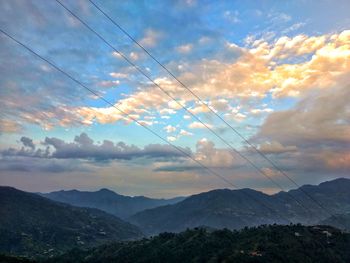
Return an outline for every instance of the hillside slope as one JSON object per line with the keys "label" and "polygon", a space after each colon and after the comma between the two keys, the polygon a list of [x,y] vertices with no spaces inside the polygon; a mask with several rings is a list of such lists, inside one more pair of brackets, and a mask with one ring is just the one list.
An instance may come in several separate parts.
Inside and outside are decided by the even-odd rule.
{"label": "hillside slope", "polygon": [[[146,234],[151,235],[166,231],[171,232],[178,232],[190,228],[201,226],[206,226],[214,228],[219,228],[239,229],[246,226],[254,226],[262,224],[281,223],[287,225],[290,221],[294,223],[315,224],[324,219],[328,218],[330,215],[321,208],[299,189],[290,191],[290,196],[284,192],[273,195],[267,195],[263,193],[249,189],[231,190],[223,189],[221,190],[215,190],[191,196],[176,204],[156,208],[143,211],[132,216],[129,221],[139,226]],[[350,180],[341,178],[333,181],[323,183],[317,186],[304,186],[301,188],[325,207],[327,211],[336,214],[342,214],[350,211]]]}
{"label": "hillside slope", "polygon": [[174,262],[206,262],[275,263],[279,262],[290,263],[310,262],[327,263],[339,263],[350,262],[350,234],[341,232],[333,228],[324,226],[308,227],[299,225],[283,226],[264,226],[232,232],[228,230],[221,230],[210,232],[203,229],[188,230],[179,234],[163,233],[152,238],[129,242],[110,244],[86,251],[74,250],[60,257],[49,260],[47,262],[65,263],[72,262],[81,263],[104,262],[135,262],[166,262],[170,263]]}
{"label": "hillside slope", "polygon": [[118,218],[96,209],[79,208],[55,202],[35,194],[25,192],[9,187],[0,187],[0,253],[4,252],[13,254],[34,256],[52,254],[56,254],[76,246],[79,247],[88,247],[97,245],[112,240],[122,240],[133,239],[142,237],[142,233],[137,227],[125,222]]}

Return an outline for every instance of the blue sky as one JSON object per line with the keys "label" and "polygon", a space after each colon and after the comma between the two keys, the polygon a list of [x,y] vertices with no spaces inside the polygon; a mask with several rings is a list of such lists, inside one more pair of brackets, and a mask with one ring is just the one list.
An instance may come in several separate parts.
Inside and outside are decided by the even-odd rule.
{"label": "blue sky", "polygon": [[[348,102],[344,99],[349,95],[350,22],[348,1],[295,1],[99,1],[95,2],[176,76],[215,110],[221,116],[300,183],[317,183],[324,180],[348,175],[350,134]],[[1,74],[0,183],[31,191],[44,191],[75,188],[91,190],[106,187],[125,194],[142,194],[152,196],[171,196],[189,194],[216,188],[228,187],[225,183],[208,175],[188,158],[180,156],[175,150],[140,126],[128,120],[113,108],[70,80],[2,34],[0,40]],[[217,171],[241,187],[249,187],[268,192],[278,191],[217,138],[131,66],[55,1],[22,1],[1,1],[1,29],[12,35],[95,91],[111,103],[121,108],[172,143],[188,151],[192,158]],[[75,13],[177,100],[255,163],[266,173],[288,189],[293,187],[265,163],[231,131],[192,96],[94,7],[89,1],[61,1]]]}

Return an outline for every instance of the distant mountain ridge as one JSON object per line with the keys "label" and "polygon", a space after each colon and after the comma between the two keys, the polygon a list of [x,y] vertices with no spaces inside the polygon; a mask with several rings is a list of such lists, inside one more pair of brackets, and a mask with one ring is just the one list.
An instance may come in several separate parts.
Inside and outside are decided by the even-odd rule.
{"label": "distant mountain ridge", "polygon": [[57,191],[49,193],[39,194],[52,200],[73,205],[75,206],[84,207],[96,208],[124,219],[138,212],[156,207],[170,204],[174,204],[185,199],[185,197],[179,197],[168,199],[154,199],[142,196],[131,197],[118,194],[106,188],[103,188],[97,191],[92,191],[66,190]]}
{"label": "distant mountain ridge", "polygon": [[56,255],[74,247],[78,247],[85,248],[98,245],[113,240],[127,240],[141,238],[143,235],[139,228],[116,217],[96,209],[74,207],[70,205],[56,202],[35,194],[21,191],[11,187],[4,187],[0,186],[0,253],[4,252],[12,254],[32,256],[43,256]]}
{"label": "distant mountain ridge", "polygon": [[146,210],[138,213],[130,217],[129,221],[138,226],[147,234],[151,235],[163,232],[179,232],[189,228],[204,226],[215,228],[220,228],[239,229],[246,226],[252,226],[275,223],[284,224],[295,223],[314,224],[326,219],[331,215],[322,209],[307,196],[302,191],[306,192],[316,201],[333,214],[342,214],[350,212],[350,179],[340,178],[334,180],[322,183],[316,186],[309,185],[301,186],[302,190],[298,189],[289,191],[289,196],[286,192],[282,192],[272,195],[268,195],[254,190],[248,189],[233,190],[225,189],[215,190],[191,196],[178,203],[174,204]]}

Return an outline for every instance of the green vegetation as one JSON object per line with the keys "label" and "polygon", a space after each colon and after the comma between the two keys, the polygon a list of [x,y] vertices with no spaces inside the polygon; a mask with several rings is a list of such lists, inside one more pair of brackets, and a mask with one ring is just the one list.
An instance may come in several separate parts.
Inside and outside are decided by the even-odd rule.
{"label": "green vegetation", "polygon": [[246,228],[239,231],[222,230],[210,231],[200,228],[185,231],[177,234],[171,233],[163,233],[154,237],[137,241],[112,243],[88,250],[75,249],[61,256],[44,261],[48,263],[54,262],[61,263],[74,262],[78,263],[107,262],[184,262],[236,262],[245,263],[249,262],[272,263],[276,262],[294,263],[301,262],[305,263],[310,262],[327,263],[350,262],[350,234],[341,232],[334,228],[325,226],[309,227],[298,225],[283,226],[277,225]]}
{"label": "green vegetation", "polygon": [[12,256],[1,254],[0,255],[0,263],[35,263],[35,262],[26,258],[16,256]]}

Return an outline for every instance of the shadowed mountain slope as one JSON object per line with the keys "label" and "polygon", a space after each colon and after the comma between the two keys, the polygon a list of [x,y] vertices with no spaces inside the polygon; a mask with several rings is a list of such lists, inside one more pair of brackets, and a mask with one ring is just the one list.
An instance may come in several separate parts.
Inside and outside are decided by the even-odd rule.
{"label": "shadowed mountain slope", "polygon": [[[246,226],[254,226],[262,224],[281,223],[286,224],[290,221],[294,223],[314,224],[331,216],[318,206],[307,196],[299,189],[290,191],[294,199],[284,192],[281,192],[274,195],[267,195],[263,193],[249,189],[232,190],[222,189],[191,196],[176,204],[156,208],[143,211],[132,216],[129,220],[140,227],[145,233],[150,235],[166,231],[173,232],[178,232],[190,228],[201,226],[206,226],[214,228],[220,228],[239,229]],[[302,186],[301,188],[330,212],[333,214],[342,214],[350,211],[350,180],[342,178],[323,183],[317,186]]]}
{"label": "shadowed mountain slope", "polygon": [[35,194],[25,192],[9,187],[0,187],[0,252],[12,253],[12,254],[33,256],[57,254],[73,247],[89,247],[104,243],[113,240],[123,240],[134,239],[142,237],[142,233],[137,227],[126,222],[112,215],[96,209],[82,208],[75,207],[53,201]]}

